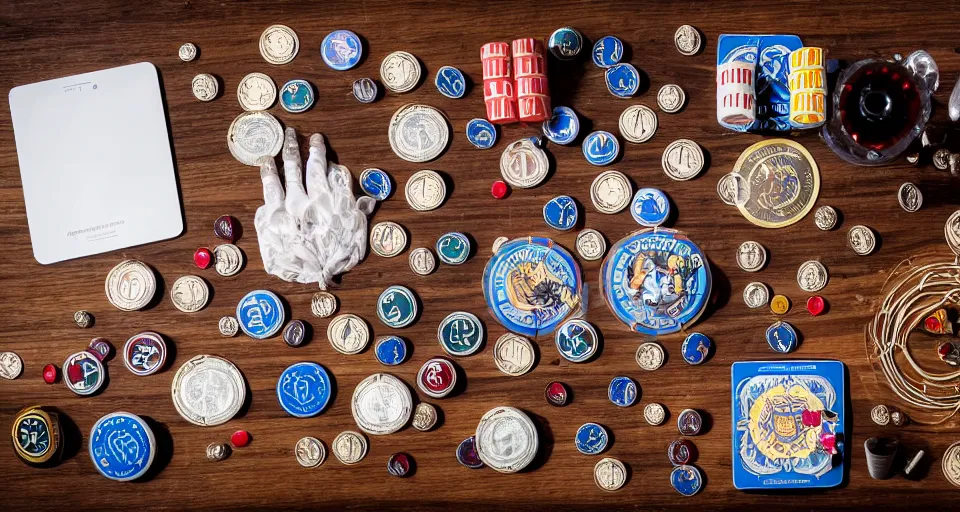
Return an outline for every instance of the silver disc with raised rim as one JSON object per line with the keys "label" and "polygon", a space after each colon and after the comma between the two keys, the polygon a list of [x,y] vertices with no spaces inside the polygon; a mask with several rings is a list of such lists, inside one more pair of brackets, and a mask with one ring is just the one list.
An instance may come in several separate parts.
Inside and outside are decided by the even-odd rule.
{"label": "silver disc with raised rim", "polygon": [[280,65],[289,63],[296,57],[299,47],[299,40],[297,34],[289,27],[277,24],[269,27],[261,34],[259,42],[259,48],[261,55],[269,64]]}
{"label": "silver disc with raised rim", "polygon": [[620,133],[628,142],[635,143],[643,143],[651,139],[655,134],[658,128],[658,119],[654,111],[645,105],[632,105],[624,110],[620,116],[619,121],[619,127]]}
{"label": "silver disc with raised rim", "polygon": [[407,202],[411,208],[417,211],[431,211],[441,206],[445,200],[447,195],[447,190],[445,182],[440,174],[432,170],[421,170],[412,175],[407,181],[405,187],[405,197]]}
{"label": "silver disc with raised rim", "polygon": [[531,342],[526,338],[513,333],[506,333],[499,338],[495,344],[494,349],[494,361],[498,369],[505,374],[513,376],[520,376],[525,374],[531,370],[535,359],[535,351]]}
{"label": "silver disc with raised rim", "polygon": [[332,444],[331,448],[336,458],[342,463],[348,465],[354,464],[360,462],[367,455],[368,445],[366,438],[360,433],[353,431],[344,431],[337,435]]}
{"label": "silver disc with raised rim", "polygon": [[500,168],[503,179],[510,185],[519,188],[532,188],[542,183],[548,174],[550,167],[549,160],[545,152],[534,144],[530,139],[526,138],[511,143],[503,150],[500,160]]}
{"label": "silver disc with raised rim", "polygon": [[370,340],[370,331],[365,321],[358,316],[353,314],[341,314],[334,318],[327,327],[327,336],[330,343],[338,352],[349,355],[356,354],[364,350],[367,346]]}
{"label": "silver disc with raised rim", "polygon": [[422,73],[422,67],[415,56],[405,51],[395,51],[384,58],[381,63],[380,70],[380,78],[386,88],[391,91],[398,93],[403,93],[411,91],[419,84]]}
{"label": "silver disc with raised rim", "polygon": [[592,181],[590,192],[591,200],[594,206],[600,213],[609,214],[619,213],[629,205],[633,196],[632,185],[626,175],[616,170],[609,170],[601,173]]}
{"label": "silver disc with raised rim", "polygon": [[326,450],[322,442],[316,438],[308,436],[300,439],[295,446],[295,455],[298,462],[302,467],[309,468],[317,467],[324,462],[326,455]]}
{"label": "silver disc with raised rim", "polygon": [[490,410],[483,415],[477,427],[475,435],[477,454],[486,465],[501,473],[512,473],[522,470],[534,459],[538,450],[539,442],[536,426],[527,415],[518,409],[512,407],[502,406]]}
{"label": "silver disc with raised rim", "polygon": [[208,304],[210,291],[208,285],[205,280],[197,276],[191,275],[186,275],[179,278],[173,283],[170,294],[172,302],[177,309],[183,312],[189,313],[196,312],[204,308]]}
{"label": "silver disc with raised rim", "polygon": [[117,308],[124,311],[135,311],[141,309],[151,302],[156,292],[156,277],[151,268],[140,261],[131,259],[119,263],[109,272],[105,281],[105,291],[108,301]]}
{"label": "silver disc with raised rim", "polygon": [[185,362],[176,372],[171,387],[172,398],[177,412],[190,423],[201,426],[213,426],[222,424],[232,419],[243,406],[246,396],[246,382],[239,370],[232,362],[217,356],[207,355],[198,355]]}
{"label": "silver disc with raised rim", "polygon": [[410,419],[413,407],[412,396],[407,386],[399,379],[389,374],[377,373],[366,378],[356,386],[352,399],[352,414],[359,428],[365,432],[374,435],[384,435],[393,433],[404,427]]}
{"label": "silver disc with raised rim", "polygon": [[262,73],[255,72],[249,74],[242,78],[238,86],[237,93],[238,101],[243,109],[249,111],[261,111],[269,109],[275,102],[277,98],[277,86],[269,76]]}
{"label": "silver disc with raised rim", "polygon": [[283,130],[278,120],[266,112],[245,112],[236,117],[229,127],[227,138],[227,142],[231,155],[241,163],[251,166],[259,166],[261,160],[265,157],[275,157],[281,151],[283,140]]}
{"label": "silver disc with raised rim", "polygon": [[388,137],[391,147],[396,155],[406,161],[417,163],[425,162],[435,159],[443,153],[448,145],[450,137],[450,126],[444,114],[436,108],[427,105],[409,104],[401,107],[395,112],[388,126]]}

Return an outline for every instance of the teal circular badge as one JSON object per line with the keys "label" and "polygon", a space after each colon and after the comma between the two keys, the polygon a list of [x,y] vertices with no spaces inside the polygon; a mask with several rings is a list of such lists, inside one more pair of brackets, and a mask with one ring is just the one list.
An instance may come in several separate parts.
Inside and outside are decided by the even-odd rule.
{"label": "teal circular badge", "polygon": [[444,263],[452,265],[459,265],[463,263],[468,259],[470,251],[470,241],[464,234],[456,232],[443,234],[436,243],[436,250],[441,261]]}
{"label": "teal circular badge", "polygon": [[411,325],[415,320],[417,315],[418,309],[416,297],[411,290],[403,286],[393,285],[384,290],[379,297],[377,305],[377,317],[387,326],[393,328],[402,328]]}
{"label": "teal circular badge", "polygon": [[588,361],[597,351],[599,342],[597,333],[594,327],[586,321],[581,319],[572,319],[561,325],[556,331],[555,340],[558,351],[561,356],[569,361],[577,363]]}
{"label": "teal circular badge", "polygon": [[443,349],[452,356],[468,356],[479,350],[484,338],[484,326],[476,316],[468,312],[454,312],[447,316],[440,324],[438,331],[438,339]]}

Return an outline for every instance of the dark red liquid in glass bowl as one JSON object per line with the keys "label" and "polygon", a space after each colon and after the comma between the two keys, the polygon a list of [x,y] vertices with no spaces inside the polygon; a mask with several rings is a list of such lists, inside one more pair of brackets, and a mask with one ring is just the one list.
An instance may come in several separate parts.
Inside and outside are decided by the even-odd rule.
{"label": "dark red liquid in glass bowl", "polygon": [[864,66],[848,79],[841,92],[839,100],[840,116],[844,128],[853,140],[863,147],[880,151],[887,149],[895,145],[915,127],[921,110],[921,102],[916,85],[909,71],[898,64],[887,62],[877,62]]}

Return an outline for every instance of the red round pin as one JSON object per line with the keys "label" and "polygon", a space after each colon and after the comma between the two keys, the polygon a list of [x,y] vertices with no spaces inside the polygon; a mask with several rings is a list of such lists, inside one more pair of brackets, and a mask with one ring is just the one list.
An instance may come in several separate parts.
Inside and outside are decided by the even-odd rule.
{"label": "red round pin", "polygon": [[808,298],[806,305],[806,308],[809,313],[814,316],[817,316],[823,313],[826,307],[826,303],[824,299],[820,296],[813,296]]}
{"label": "red round pin", "polygon": [[58,378],[58,369],[56,365],[52,364],[48,364],[43,367],[42,377],[44,381],[48,384],[52,384],[56,382]]}
{"label": "red round pin", "polygon": [[213,261],[213,255],[211,251],[205,247],[201,247],[196,250],[193,257],[195,265],[199,268],[204,269],[209,268]]}
{"label": "red round pin", "polygon": [[502,180],[498,180],[493,183],[491,187],[491,193],[494,198],[499,199],[503,199],[509,193],[509,188],[507,184]]}
{"label": "red round pin", "polygon": [[251,437],[250,433],[244,430],[238,430],[232,434],[230,440],[233,445],[238,448],[247,446],[251,441]]}

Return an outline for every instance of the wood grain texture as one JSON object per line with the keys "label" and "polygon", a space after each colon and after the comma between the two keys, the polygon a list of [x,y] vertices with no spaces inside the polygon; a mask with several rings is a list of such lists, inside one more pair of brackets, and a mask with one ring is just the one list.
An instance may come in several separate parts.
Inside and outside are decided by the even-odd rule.
{"label": "wood grain texture", "polygon": [[[841,162],[812,132],[796,135],[819,162],[823,183],[818,204],[833,204],[843,215],[839,229],[822,233],[809,218],[781,230],[756,228],[716,198],[715,183],[759,136],[730,133],[716,124],[714,73],[718,34],[795,32],[809,45],[826,47],[831,57],[852,60],[926,48],[942,70],[936,119],[946,121],[945,103],[960,68],[955,25],[960,9],[955,2],[573,2],[368,2],[6,2],[0,8],[0,89],[140,61],[154,62],[163,79],[187,228],[175,240],[43,267],[32,258],[8,103],[0,104],[0,303],[5,304],[0,349],[17,351],[25,361],[25,375],[13,382],[0,382],[0,432],[7,433],[16,410],[31,403],[57,407],[70,418],[77,441],[57,468],[35,469],[23,465],[9,448],[0,449],[0,510],[70,507],[74,509],[355,508],[550,508],[737,509],[770,506],[781,508],[948,507],[943,492],[953,489],[940,473],[939,458],[958,437],[956,421],[942,427],[879,428],[870,423],[869,410],[875,403],[896,403],[865,357],[862,329],[877,304],[881,282],[900,259],[925,249],[944,253],[942,223],[957,206],[957,182],[930,167],[858,168]],[[619,113],[633,102],[653,106],[660,85],[676,82],[685,89],[689,103],[679,115],[659,114],[659,132],[645,145],[626,144],[618,168],[638,185],[658,187],[670,194],[680,214],[675,227],[685,231],[710,255],[719,298],[695,328],[713,338],[717,352],[702,366],[690,367],[678,357],[682,334],[660,337],[670,361],[654,374],[638,369],[633,357],[642,338],[624,330],[597,294],[599,261],[582,264],[591,291],[588,317],[603,334],[603,353],[588,365],[560,360],[551,339],[539,340],[540,361],[531,374],[513,379],[496,371],[489,347],[505,330],[487,315],[479,285],[495,237],[545,234],[572,250],[576,233],[555,233],[542,224],[541,205],[556,194],[571,194],[585,206],[585,222],[614,242],[637,227],[628,214],[600,215],[589,202],[589,184],[600,170],[585,163],[578,145],[550,148],[556,170],[547,183],[497,202],[488,194],[506,141],[537,134],[539,126],[507,126],[494,150],[476,151],[462,135],[468,119],[483,116],[479,47],[486,42],[528,36],[542,38],[561,25],[574,25],[590,40],[613,33],[627,43],[626,57],[649,77],[649,85],[632,102],[613,98],[605,89],[602,72],[586,60],[550,65],[554,104],[572,106],[583,116],[583,130],[616,130]],[[409,285],[424,302],[420,322],[399,332],[415,346],[411,359],[391,372],[412,385],[423,361],[441,353],[434,332],[445,314],[462,309],[481,315],[488,328],[486,349],[456,361],[466,373],[466,388],[455,397],[430,401],[443,410],[444,424],[428,434],[409,428],[391,436],[371,438],[369,456],[355,467],[331,459],[315,470],[300,469],[292,452],[297,438],[313,434],[328,445],[341,430],[355,428],[348,399],[358,381],[381,368],[370,349],[355,357],[336,354],[324,337],[327,321],[310,316],[311,287],[283,282],[263,272],[252,219],[262,195],[258,171],[235,162],[225,147],[226,128],[240,111],[234,92],[240,78],[251,71],[267,72],[277,83],[304,77],[317,86],[318,104],[304,115],[271,110],[303,136],[322,131],[339,160],[357,176],[364,167],[382,167],[401,185],[421,167],[444,171],[455,184],[445,205],[432,213],[413,212],[398,192],[378,207],[372,221],[396,220],[411,232],[411,247],[430,246],[444,231],[461,230],[477,240],[477,254],[462,267],[443,266],[430,277],[418,277],[409,270],[406,254],[389,260],[370,255],[336,289],[342,312],[360,313],[380,336],[390,332],[374,318],[375,297],[389,284]],[[774,315],[745,308],[739,296],[745,284],[758,278],[791,298],[795,307],[786,317],[804,336],[792,358],[836,358],[848,364],[852,408],[849,477],[841,489],[792,495],[738,492],[731,486],[730,363],[774,358],[762,337]],[[117,345],[146,328],[163,333],[175,348],[166,371],[149,377],[134,377],[116,358],[108,364],[110,381],[101,395],[85,399],[40,379],[40,368],[86,346],[90,338],[103,335]],[[178,417],[170,398],[170,384],[178,365],[200,352],[225,356],[244,372],[253,396],[248,409],[224,426],[199,428]],[[544,443],[534,469],[514,476],[458,466],[453,453],[486,409],[504,404],[520,407],[536,418]],[[96,418],[120,409],[151,418],[163,448],[150,479],[122,485],[99,477],[86,454],[86,436]],[[269,288],[286,299],[294,316],[313,325],[313,342],[290,349],[279,339],[221,338],[216,320],[232,312],[244,292]],[[455,133],[449,150],[436,161],[421,166],[399,160],[390,149],[385,130],[393,111],[407,102],[428,103],[446,112]],[[277,404],[274,387],[281,370],[300,359],[320,362],[335,375],[337,391],[330,409],[312,420],[288,417]],[[695,497],[683,498],[670,487],[666,446],[676,437],[675,414],[686,407],[704,410],[708,429],[695,440],[707,486]],[[113,265],[130,256],[150,263],[162,277],[160,302],[145,311],[124,314],[104,298],[103,279]],[[381,58],[401,48],[416,54],[425,66],[425,83],[411,93],[362,106],[352,97],[350,85],[357,77],[377,77]],[[921,480],[868,478],[861,447],[865,437],[898,434],[906,447],[924,447],[929,454]],[[248,256],[247,269],[231,279],[195,269],[190,258],[196,247],[215,245],[211,222],[224,212],[238,217],[246,232],[238,244]],[[604,423],[616,438],[607,453],[628,463],[632,476],[623,490],[601,492],[591,481],[595,458],[577,454],[572,440],[577,427],[588,420]],[[660,152],[675,138],[694,138],[710,156],[708,170],[690,182],[673,182],[660,171]],[[322,37],[336,28],[349,28],[364,37],[366,57],[356,69],[340,73],[325,66],[317,53]],[[806,296],[795,284],[796,268],[807,259],[820,259],[830,271],[828,314],[814,319],[802,309]],[[300,55],[288,66],[269,66],[257,52],[259,32],[274,22],[289,25],[300,35]],[[215,290],[209,307],[193,315],[175,310],[166,291],[177,276],[202,274]],[[441,65],[454,65],[470,76],[475,86],[462,101],[443,98],[431,83]],[[618,373],[634,377],[643,389],[639,405],[618,409],[606,399],[606,385]],[[768,267],[757,275],[740,272],[733,257],[738,244],[752,238],[771,252]],[[225,442],[235,429],[249,429],[255,441],[222,463],[207,463],[203,448],[212,441]],[[881,245],[873,256],[859,258],[845,244],[846,230],[863,223],[879,232]],[[674,30],[686,22],[705,34],[705,51],[683,58],[672,45]],[[192,98],[190,80],[201,71],[222,79],[222,97],[206,105]],[[903,181],[915,181],[924,193],[924,209],[910,215],[899,208],[895,192]],[[385,461],[395,451],[408,451],[418,462],[414,477],[402,480],[387,475]],[[560,410],[544,403],[543,387],[553,379],[565,381],[575,394],[573,404]],[[671,412],[666,426],[650,427],[642,420],[642,404],[662,402]],[[87,309],[97,317],[94,328],[80,331],[71,321],[77,309]],[[198,61],[181,63],[176,48],[188,40],[200,46]]]}

